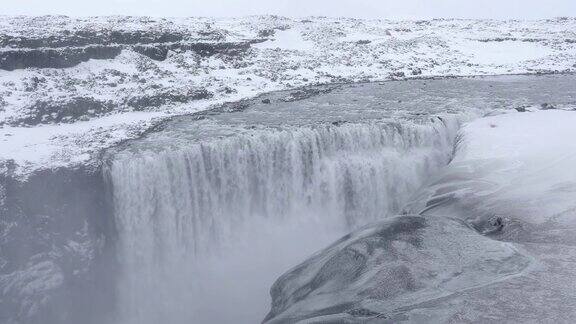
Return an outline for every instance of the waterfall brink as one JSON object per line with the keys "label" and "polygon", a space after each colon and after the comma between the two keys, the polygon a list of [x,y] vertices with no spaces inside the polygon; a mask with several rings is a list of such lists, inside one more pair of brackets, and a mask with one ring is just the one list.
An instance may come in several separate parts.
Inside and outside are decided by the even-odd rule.
{"label": "waterfall brink", "polygon": [[118,236],[118,253],[123,272],[120,276],[119,303],[122,323],[255,323],[263,318],[267,304],[267,288],[280,273],[337,237],[359,226],[398,211],[414,191],[432,174],[449,161],[459,122],[455,114],[425,123],[368,121],[361,123],[327,124],[305,127],[256,129],[252,131],[190,144],[177,150],[120,154],[111,163],[107,171],[113,186],[114,204]]}

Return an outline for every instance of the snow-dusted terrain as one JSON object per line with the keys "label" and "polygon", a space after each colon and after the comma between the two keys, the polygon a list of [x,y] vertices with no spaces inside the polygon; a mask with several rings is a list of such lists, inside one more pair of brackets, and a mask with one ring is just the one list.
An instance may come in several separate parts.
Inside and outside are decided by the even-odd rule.
{"label": "snow-dusted terrain", "polygon": [[170,116],[191,113],[225,101],[234,101],[268,91],[321,83],[368,81],[414,77],[461,75],[564,72],[576,70],[576,18],[529,21],[457,20],[403,21],[320,18],[292,19],[272,16],[237,18],[185,18],[177,19],[122,17],[69,18],[64,16],[20,17],[0,16],[0,156],[5,169],[24,176],[38,169],[92,162],[101,150],[128,138],[136,137],[155,123]]}
{"label": "snow-dusted terrain", "polygon": [[266,16],[237,18],[45,17],[0,17],[0,324],[127,324],[254,323],[263,320],[270,300],[272,307],[266,319],[269,323],[498,322],[567,322],[576,316],[574,228],[576,192],[576,27],[576,18],[522,21],[436,19],[423,21],[366,20],[316,17],[301,19]]}

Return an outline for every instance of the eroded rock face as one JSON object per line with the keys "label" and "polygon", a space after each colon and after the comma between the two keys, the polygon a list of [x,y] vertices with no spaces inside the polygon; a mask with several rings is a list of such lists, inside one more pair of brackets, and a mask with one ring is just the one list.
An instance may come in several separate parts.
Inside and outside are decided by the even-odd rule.
{"label": "eroded rock face", "polygon": [[110,101],[102,101],[89,97],[75,97],[68,98],[60,102],[52,102],[40,100],[27,107],[28,113],[15,120],[9,120],[6,124],[17,125],[34,125],[50,123],[71,123],[92,118],[103,115],[111,111],[114,107]]}
{"label": "eroded rock face", "polygon": [[114,263],[111,259],[111,243],[105,235],[113,234],[107,221],[108,210],[104,196],[104,184],[96,172],[81,169],[73,170],[40,171],[24,182],[3,175],[0,182],[0,323],[98,323],[102,318],[99,313],[110,313]]}
{"label": "eroded rock face", "polygon": [[69,68],[92,59],[112,59],[119,55],[122,50],[130,50],[146,56],[154,60],[161,61],[165,60],[169,51],[179,52],[192,51],[204,57],[217,54],[228,55],[238,55],[248,49],[252,41],[225,42],[221,31],[207,27],[197,32],[186,32],[178,29],[171,25],[156,24],[145,21],[140,21],[141,27],[135,30],[127,29],[114,29],[113,27],[91,26],[87,28],[76,30],[63,29],[51,34],[45,33],[39,35],[17,36],[0,33],[0,70],[12,70],[28,68]]}
{"label": "eroded rock face", "polygon": [[118,46],[90,46],[79,48],[75,47],[67,48],[29,48],[0,51],[0,69],[11,71],[13,70],[33,67],[40,68],[65,68],[74,66],[82,62],[88,61],[90,59],[110,59],[114,58],[120,53],[122,48]]}
{"label": "eroded rock face", "polygon": [[176,51],[180,52],[193,51],[201,56],[205,57],[217,54],[230,55],[238,55],[250,48],[250,42],[228,43],[220,43],[216,44],[201,42],[196,43],[170,44],[146,44],[130,45],[126,44],[100,45],[93,45],[82,47],[33,48],[26,48],[5,50],[0,53],[0,69],[11,71],[16,69],[33,68],[66,68],[75,66],[90,59],[112,59],[119,55],[123,49],[134,51],[156,61],[162,61],[166,59],[169,51]]}
{"label": "eroded rock face", "polygon": [[520,273],[530,265],[531,258],[522,254],[510,244],[492,240],[479,234],[462,221],[442,217],[426,218],[422,216],[399,216],[366,227],[345,237],[282,276],[272,287],[272,309],[265,319],[266,323],[368,323],[395,322],[409,319],[406,314],[409,310],[467,290],[490,284]]}

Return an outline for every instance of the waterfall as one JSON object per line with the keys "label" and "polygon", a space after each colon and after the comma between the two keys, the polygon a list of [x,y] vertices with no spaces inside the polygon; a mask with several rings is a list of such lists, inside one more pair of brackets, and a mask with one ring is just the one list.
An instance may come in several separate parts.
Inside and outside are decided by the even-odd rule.
{"label": "waterfall", "polygon": [[410,195],[432,174],[449,161],[460,119],[455,114],[423,123],[372,121],[299,127],[259,129],[230,136],[190,143],[176,150],[125,152],[116,156],[106,171],[113,186],[115,217],[118,234],[118,255],[122,270],[119,281],[118,294],[122,324],[183,323],[255,323],[263,318],[267,304],[267,288],[280,273],[332,240],[361,225],[399,211]]}

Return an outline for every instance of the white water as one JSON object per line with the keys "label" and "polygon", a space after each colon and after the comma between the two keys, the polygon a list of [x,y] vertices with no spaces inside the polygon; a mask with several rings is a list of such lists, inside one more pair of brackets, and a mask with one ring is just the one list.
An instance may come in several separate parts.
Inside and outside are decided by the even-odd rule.
{"label": "white water", "polygon": [[436,119],[424,125],[369,122],[364,123],[269,130],[262,130],[196,143],[175,151],[154,152],[146,151],[119,154],[108,170],[113,186],[115,213],[119,239],[118,250],[122,271],[119,281],[120,324],[239,323],[256,323],[262,320],[269,306],[268,289],[278,275],[353,228],[398,211],[414,191],[432,174],[449,161],[458,125],[456,116],[442,122]]}

